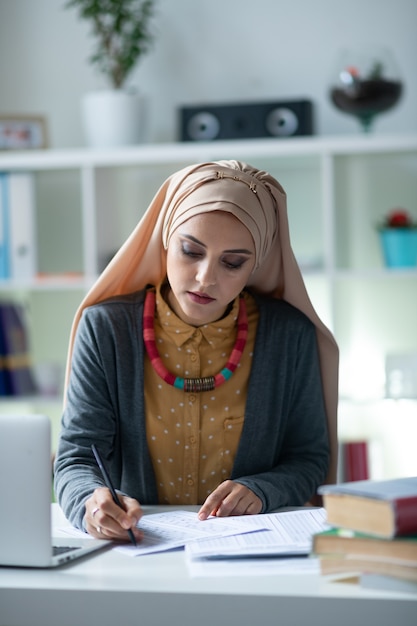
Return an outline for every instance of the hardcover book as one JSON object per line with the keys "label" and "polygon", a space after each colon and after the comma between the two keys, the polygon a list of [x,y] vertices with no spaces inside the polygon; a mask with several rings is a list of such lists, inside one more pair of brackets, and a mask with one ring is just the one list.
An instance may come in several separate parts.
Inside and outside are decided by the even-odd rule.
{"label": "hardcover book", "polygon": [[374,536],[338,528],[332,529],[323,531],[314,535],[313,540],[313,551],[316,556],[329,555],[353,555],[364,558],[368,557],[379,558],[386,560],[393,559],[412,562],[417,568],[417,535],[404,537],[400,537],[389,539],[376,537]]}
{"label": "hardcover book", "polygon": [[8,372],[6,369],[6,354],[5,341],[3,329],[0,323],[0,397],[9,395],[9,389]]}
{"label": "hardcover book", "polygon": [[395,591],[405,593],[412,593],[417,594],[417,579],[416,581],[401,579],[395,577],[382,574],[370,573],[362,573],[359,581],[362,588],[371,589],[376,589],[386,591]]}
{"label": "hardcover book", "polygon": [[409,561],[385,560],[381,558],[362,557],[359,555],[327,555],[320,558],[320,572],[324,575],[350,573],[354,573],[358,574],[367,573],[381,574],[407,581],[412,581],[417,582],[417,566]]}
{"label": "hardcover book", "polygon": [[321,486],[318,491],[323,497],[323,501],[327,514],[327,520],[330,525],[387,538],[404,535],[417,534],[417,477],[407,477],[380,481],[368,480]]}
{"label": "hardcover book", "polygon": [[32,373],[30,363],[28,342],[22,307],[19,305],[11,303],[0,303],[0,321],[2,341],[2,381],[3,395],[10,395],[15,396],[32,394],[36,392],[36,387]]}
{"label": "hardcover book", "polygon": [[352,441],[350,442],[343,442],[341,445],[341,451],[340,460],[343,473],[343,482],[363,480],[369,480],[368,445],[367,441]]}

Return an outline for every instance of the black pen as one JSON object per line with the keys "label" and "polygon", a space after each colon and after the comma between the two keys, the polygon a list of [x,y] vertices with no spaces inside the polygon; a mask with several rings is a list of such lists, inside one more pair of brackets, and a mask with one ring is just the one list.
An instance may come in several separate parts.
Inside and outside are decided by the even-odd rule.
{"label": "black pen", "polygon": [[[104,480],[106,484],[110,491],[114,501],[118,506],[124,510],[121,502],[115,490],[111,481],[110,476],[105,466],[97,448],[93,443],[91,447],[97,463],[101,471]],[[133,545],[135,546],[137,545],[135,537],[132,530],[128,529],[127,531],[130,539]]]}

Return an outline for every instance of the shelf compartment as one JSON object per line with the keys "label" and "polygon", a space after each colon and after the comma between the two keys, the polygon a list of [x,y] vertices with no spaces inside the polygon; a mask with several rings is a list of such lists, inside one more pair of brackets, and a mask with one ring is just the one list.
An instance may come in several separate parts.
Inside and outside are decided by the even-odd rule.
{"label": "shelf compartment", "polygon": [[383,267],[383,257],[378,235],[378,226],[390,209],[397,207],[403,207],[415,214],[417,201],[417,150],[403,153],[394,152],[390,153],[343,155],[335,157],[334,164],[335,196],[335,235],[334,239],[336,266],[341,269],[362,269]]}
{"label": "shelf compartment", "polygon": [[355,279],[338,277],[334,283],[334,320],[336,337],[341,347],[340,390],[342,396],[354,398],[368,398],[385,397],[385,356],[390,353],[404,353],[417,352],[416,320],[417,316],[417,276],[414,274],[406,275],[402,273],[397,276],[381,274],[379,278],[370,279],[357,277]]}
{"label": "shelf compartment", "polygon": [[76,169],[62,169],[64,170],[39,171],[35,173],[37,228],[38,272],[43,277],[59,275],[84,275],[84,265],[82,207],[80,172]]}

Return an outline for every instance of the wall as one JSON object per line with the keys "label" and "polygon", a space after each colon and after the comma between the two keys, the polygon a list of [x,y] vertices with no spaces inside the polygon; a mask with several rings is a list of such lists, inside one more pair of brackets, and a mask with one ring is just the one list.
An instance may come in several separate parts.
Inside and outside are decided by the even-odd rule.
{"label": "wall", "polygon": [[[333,109],[326,95],[336,53],[345,45],[359,46],[368,40],[389,45],[395,52],[407,88],[399,107],[377,120],[375,133],[417,132],[417,0],[286,0],[257,0],[256,4],[241,0],[157,0],[156,39],[154,50],[141,62],[129,83],[147,94],[149,110],[148,141],[171,141],[176,139],[176,109],[185,104],[308,97],[315,102],[317,132],[326,135],[359,133],[358,123]],[[44,114],[48,122],[51,146],[56,148],[82,146],[84,142],[79,110],[80,100],[85,91],[106,86],[104,79],[96,74],[87,61],[93,42],[87,25],[77,19],[76,11],[64,9],[65,0],[0,0],[0,114],[12,112]],[[376,438],[376,462],[383,455],[382,469],[376,466],[372,475],[379,477],[417,473],[415,447],[415,404],[390,401],[373,405],[340,406],[341,435],[347,438],[368,437]],[[55,333],[48,345],[34,345],[44,360],[56,360],[56,354],[65,352],[67,337]],[[67,311],[69,329],[71,313],[82,296],[76,292],[63,299],[59,293],[62,309]],[[31,300],[32,310],[38,321],[42,319],[45,297],[34,294]],[[51,294],[47,304],[55,308],[58,294]],[[37,410],[52,413],[52,406],[38,406]]]}
{"label": "wall", "polygon": [[[177,107],[187,104],[310,97],[316,105],[316,131],[321,134],[358,133],[356,121],[335,111],[327,98],[327,90],[336,54],[345,45],[359,46],[368,41],[388,45],[394,50],[406,84],[406,93],[396,109],[380,117],[374,131],[380,133],[417,131],[417,33],[417,0],[295,0],[283,2],[279,0],[259,0],[254,4],[240,0],[157,0],[156,41],[153,49],[138,66],[130,82],[148,97],[148,141],[171,141],[177,138]],[[87,61],[93,44],[88,25],[78,20],[76,10],[64,8],[65,0],[0,0],[0,114],[14,112],[43,114],[47,117],[51,147],[83,146],[84,140],[79,113],[80,99],[83,93],[106,85],[104,79],[96,74]]]}

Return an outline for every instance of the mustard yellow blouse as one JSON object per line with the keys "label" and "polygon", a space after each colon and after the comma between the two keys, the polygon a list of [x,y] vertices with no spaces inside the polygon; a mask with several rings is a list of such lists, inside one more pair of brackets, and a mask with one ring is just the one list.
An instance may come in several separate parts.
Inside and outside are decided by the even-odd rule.
{"label": "mustard yellow blouse", "polygon": [[[196,393],[186,393],[164,382],[153,369],[148,357],[145,358],[145,397],[147,441],[154,468],[160,503],[177,504],[202,504],[210,493],[223,481],[230,477],[243,425],[247,391],[258,317],[258,311],[253,297],[245,292],[249,329],[247,341],[240,363],[231,378],[215,390]],[[214,323],[196,328],[185,323],[171,310],[163,298],[159,287],[156,292],[155,334],[157,347],[162,360],[169,371],[183,377],[203,377],[216,374],[224,367],[233,348],[236,338],[235,326],[238,314],[238,298],[228,315]]]}

